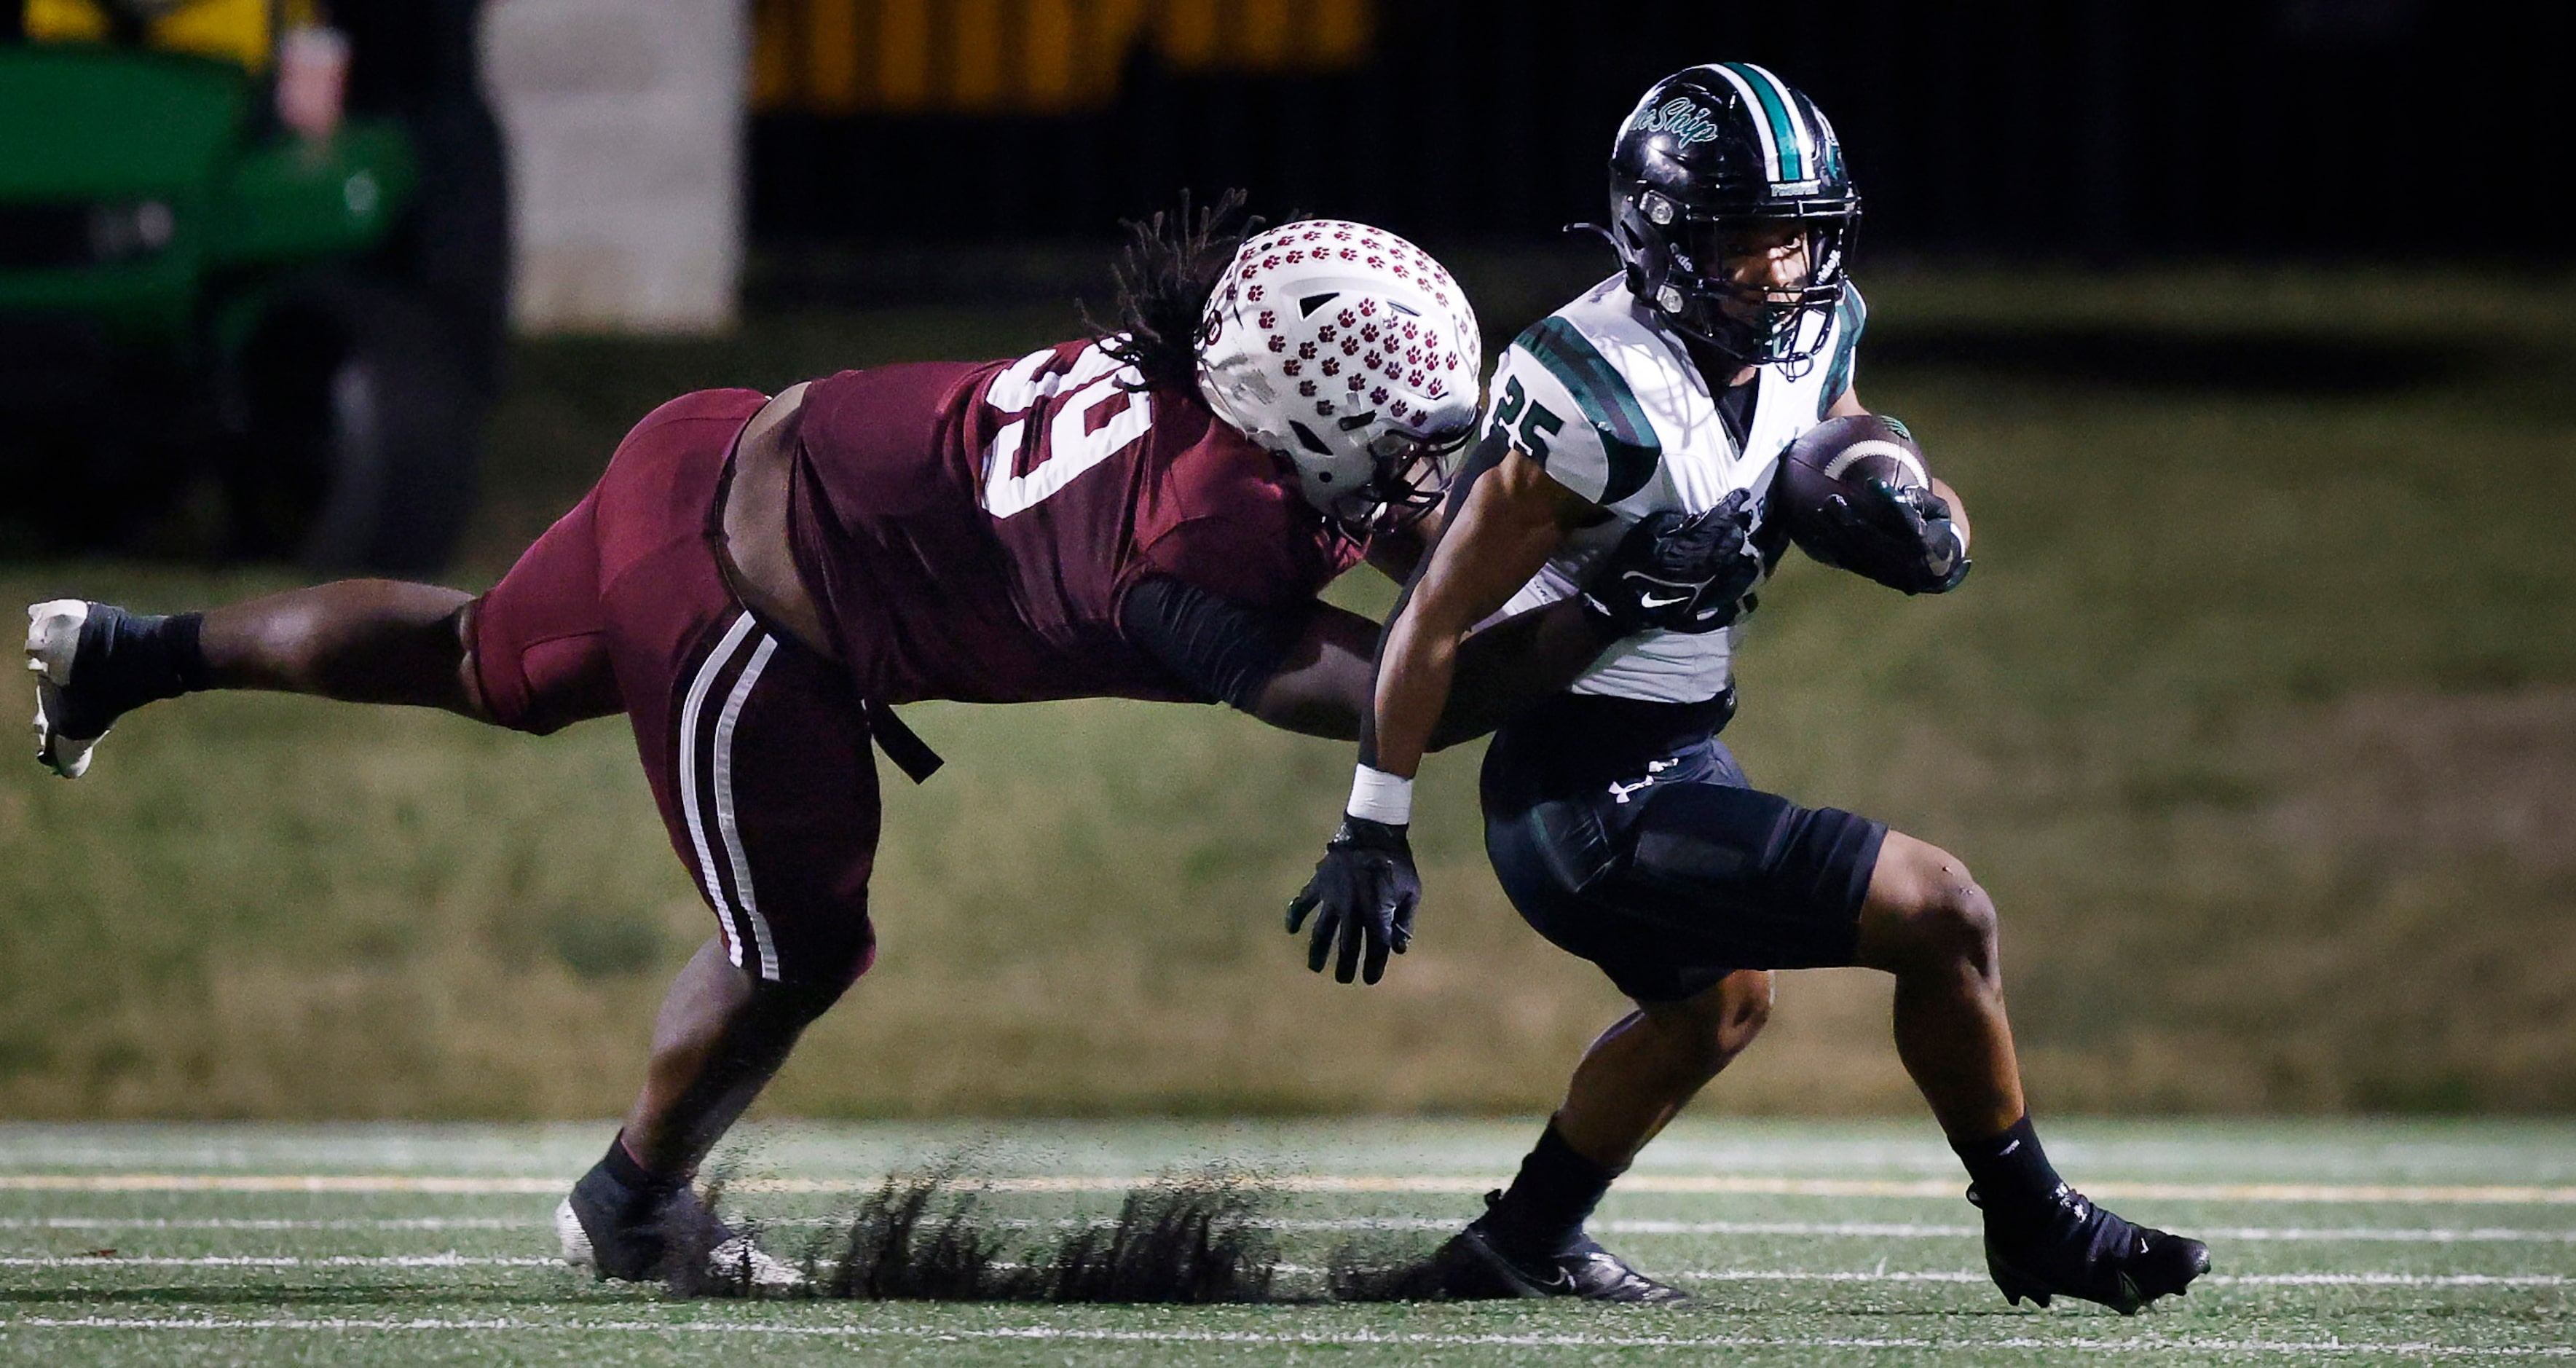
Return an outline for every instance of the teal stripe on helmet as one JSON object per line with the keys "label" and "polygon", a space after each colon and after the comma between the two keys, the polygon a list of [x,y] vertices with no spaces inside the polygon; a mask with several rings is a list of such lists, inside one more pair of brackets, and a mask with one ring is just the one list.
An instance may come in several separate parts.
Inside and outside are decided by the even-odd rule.
{"label": "teal stripe on helmet", "polygon": [[1765,69],[1754,64],[1731,62],[1721,65],[1740,77],[1755,94],[1770,125],[1778,152],[1779,170],[1776,181],[1793,182],[1809,178],[1798,138],[1795,118],[1785,85]]}
{"label": "teal stripe on helmet", "polygon": [[1570,321],[1552,315],[1529,328],[1517,343],[1566,387],[1603,443],[1608,467],[1601,504],[1614,504],[1640,490],[1652,477],[1661,457],[1660,441],[1624,377]]}

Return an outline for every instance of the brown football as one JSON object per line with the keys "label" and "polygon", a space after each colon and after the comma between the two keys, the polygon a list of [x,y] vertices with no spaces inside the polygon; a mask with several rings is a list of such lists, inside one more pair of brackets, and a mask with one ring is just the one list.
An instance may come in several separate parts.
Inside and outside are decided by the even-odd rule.
{"label": "brown football", "polygon": [[1833,418],[1807,431],[1782,451],[1768,515],[1785,519],[1791,537],[1803,546],[1829,499],[1838,495],[1847,500],[1856,498],[1873,478],[1898,487],[1928,486],[1930,478],[1921,450],[1902,422],[1882,415],[1868,414]]}

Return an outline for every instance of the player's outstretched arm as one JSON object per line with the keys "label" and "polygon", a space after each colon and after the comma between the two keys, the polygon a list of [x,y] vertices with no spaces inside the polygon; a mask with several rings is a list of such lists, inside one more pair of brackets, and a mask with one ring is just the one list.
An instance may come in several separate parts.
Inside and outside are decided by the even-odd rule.
{"label": "player's outstretched arm", "polygon": [[1458,508],[1453,522],[1390,622],[1378,658],[1370,727],[1361,739],[1363,767],[1409,782],[1431,744],[1451,699],[1464,645],[1476,624],[1491,616],[1561,548],[1569,530],[1598,511],[1547,474],[1540,464],[1515,450],[1476,481]]}
{"label": "player's outstretched arm", "polygon": [[[1570,685],[1619,634],[1572,599],[1511,616],[1471,635],[1459,650],[1458,674],[1467,686],[1452,691],[1428,746],[1436,750],[1490,733],[1530,704]],[[1317,604],[1307,613],[1305,626],[1278,659],[1276,671],[1228,701],[1262,722],[1301,734],[1345,741],[1357,740],[1371,702],[1375,649],[1383,631],[1377,622],[1331,605]]]}
{"label": "player's outstretched arm", "polygon": [[[1491,622],[1460,643],[1453,687],[1428,743],[1433,751],[1490,733],[1536,702],[1571,685],[1609,645],[1633,633],[1653,629],[1703,632],[1733,620],[1732,607],[1759,574],[1759,560],[1746,547],[1746,521],[1740,495],[1702,516],[1657,513],[1638,522],[1604,560],[1584,593]],[[1121,623],[1127,638],[1207,696],[1287,731],[1345,741],[1356,739],[1372,703],[1375,652],[1384,632],[1378,622],[1314,601],[1286,610],[1255,607],[1166,575],[1141,581],[1121,602]]]}
{"label": "player's outstretched arm", "polygon": [[1370,730],[1361,737],[1361,764],[1344,818],[1311,880],[1289,905],[1288,928],[1294,934],[1313,918],[1308,965],[1319,973],[1331,962],[1338,981],[1378,981],[1389,955],[1407,948],[1420,887],[1407,841],[1411,780],[1451,697],[1461,646],[1475,624],[1499,609],[1561,546],[1568,531],[1592,507],[1554,480],[1535,462],[1515,451],[1476,480],[1393,621],[1380,654]]}
{"label": "player's outstretched arm", "polygon": [[[1459,643],[1450,691],[1426,745],[1435,751],[1491,733],[1532,705],[1570,686],[1613,642],[1646,630],[1708,631],[1734,621],[1736,602],[1760,575],[1759,555],[1747,548],[1747,520],[1739,494],[1705,515],[1654,514],[1636,524],[1603,562],[1584,593],[1489,622]],[[1344,740],[1357,738],[1372,701],[1375,650],[1384,633],[1378,623],[1336,608],[1318,604],[1307,626],[1270,678],[1240,707],[1276,727]]]}

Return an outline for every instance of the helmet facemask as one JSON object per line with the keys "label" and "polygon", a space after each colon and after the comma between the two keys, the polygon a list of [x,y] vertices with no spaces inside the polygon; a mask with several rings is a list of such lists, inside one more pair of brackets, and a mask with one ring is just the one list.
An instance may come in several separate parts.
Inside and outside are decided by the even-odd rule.
{"label": "helmet facemask", "polygon": [[[1663,269],[1633,282],[1636,292],[1673,326],[1741,365],[1777,365],[1797,370],[1813,360],[1826,344],[1834,310],[1842,300],[1849,249],[1857,218],[1857,206],[1847,201],[1820,205],[1770,204],[1742,211],[1692,211],[1652,189],[1634,195],[1634,226],[1651,225],[1651,236],[1637,255],[1641,265],[1659,262]],[[1728,263],[1744,254],[1743,242],[1749,232],[1785,222],[1802,234],[1806,271],[1797,281],[1773,285],[1736,281]]]}
{"label": "helmet facemask", "polygon": [[[1299,475],[1305,496],[1342,532],[1355,539],[1401,530],[1415,523],[1446,496],[1453,474],[1450,458],[1474,431],[1472,424],[1451,435],[1425,435],[1385,426],[1366,440],[1366,475],[1355,480],[1361,463],[1350,459],[1287,462]],[[1294,419],[1288,425],[1311,456],[1329,457],[1330,451],[1313,427]],[[1362,413],[1340,420],[1351,429],[1376,423],[1376,413]]]}

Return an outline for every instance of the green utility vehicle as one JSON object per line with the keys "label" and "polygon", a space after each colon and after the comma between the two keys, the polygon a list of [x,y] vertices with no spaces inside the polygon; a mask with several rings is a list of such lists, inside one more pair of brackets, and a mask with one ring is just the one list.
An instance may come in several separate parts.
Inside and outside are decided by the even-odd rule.
{"label": "green utility vehicle", "polygon": [[[227,550],[241,556],[294,558],[317,570],[429,571],[446,559],[472,506],[481,421],[489,399],[507,271],[498,141],[470,78],[418,79],[440,53],[395,52],[366,99],[369,33],[356,30],[348,113],[325,133],[295,132],[279,122],[265,66],[153,49],[131,21],[98,42],[32,42],[15,14],[0,22],[0,474],[18,494],[0,525],[19,553],[114,546],[165,518],[181,497],[218,490]],[[470,67],[472,1],[408,0],[411,21],[458,26]],[[390,35],[379,42],[438,39],[453,58],[458,35]]]}

